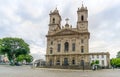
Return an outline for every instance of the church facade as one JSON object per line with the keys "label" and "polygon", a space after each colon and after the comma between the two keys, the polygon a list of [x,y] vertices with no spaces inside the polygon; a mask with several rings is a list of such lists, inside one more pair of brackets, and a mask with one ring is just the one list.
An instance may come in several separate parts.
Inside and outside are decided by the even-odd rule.
{"label": "church facade", "polygon": [[65,65],[65,66],[68,65],[79,65],[83,63],[89,63],[89,58],[87,54],[89,53],[89,42],[90,34],[88,30],[88,19],[87,21],[88,16],[88,12],[87,7],[82,6],[80,9],[79,7],[77,13],[78,17],[77,24],[76,28],[72,28],[72,26],[68,24],[67,20],[69,19],[66,19],[66,23],[64,27],[63,25],[61,28],[61,17],[58,10],[56,9],[49,14],[50,16],[49,28],[48,35],[46,35],[47,39],[47,45],[46,60],[47,64],[51,66],[54,65],[54,66],[57,65],[62,65],[60,66]]}
{"label": "church facade", "polygon": [[63,26],[61,26],[61,20],[62,22],[61,14],[60,16],[58,9],[57,11],[57,7],[54,11],[51,11],[49,15],[50,15],[49,28],[47,36],[46,34],[47,39],[47,43],[46,56],[46,65],[49,66],[84,66],[82,65],[86,66],[90,65],[90,56],[91,54],[89,52],[89,45],[90,33],[88,29],[88,12],[87,7],[85,7],[82,5],[79,9],[78,7],[77,14],[76,28],[72,28],[72,26],[68,24],[68,19],[66,19],[66,24]]}

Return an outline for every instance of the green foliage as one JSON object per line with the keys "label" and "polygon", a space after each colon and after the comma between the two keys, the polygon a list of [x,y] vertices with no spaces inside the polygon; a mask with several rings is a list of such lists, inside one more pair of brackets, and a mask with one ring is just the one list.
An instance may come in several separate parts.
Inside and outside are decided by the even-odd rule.
{"label": "green foliage", "polygon": [[110,61],[111,65],[115,67],[120,67],[120,58],[112,58]]}
{"label": "green foliage", "polygon": [[99,64],[99,60],[97,60],[93,62],[92,61],[91,66],[92,66],[96,64]]}
{"label": "green foliage", "polygon": [[99,60],[97,60],[96,59],[95,64],[99,64]]}
{"label": "green foliage", "polygon": [[2,54],[1,50],[2,46],[1,47],[2,43],[2,40],[0,38],[0,54]]}
{"label": "green foliage", "polygon": [[118,51],[116,57],[119,58],[120,58],[120,51]]}
{"label": "green foliage", "polygon": [[96,63],[92,62],[91,65],[92,66]]}
{"label": "green foliage", "polygon": [[3,54],[7,54],[9,60],[11,64],[14,64],[17,57],[21,55],[26,55],[30,53],[29,45],[27,43],[26,44],[24,40],[19,38],[14,38],[9,37],[1,39],[1,43],[0,41],[1,45],[0,43],[0,49]]}
{"label": "green foliage", "polygon": [[16,59],[17,62],[24,62],[22,61],[26,58],[25,57],[24,55],[19,55]]}
{"label": "green foliage", "polygon": [[25,58],[26,62],[30,63],[31,62],[33,61],[33,57],[30,55],[26,55]]}
{"label": "green foliage", "polygon": [[27,54],[28,55],[19,55],[16,59],[17,62],[23,62],[24,60],[29,63],[33,61],[33,57],[32,56]]}

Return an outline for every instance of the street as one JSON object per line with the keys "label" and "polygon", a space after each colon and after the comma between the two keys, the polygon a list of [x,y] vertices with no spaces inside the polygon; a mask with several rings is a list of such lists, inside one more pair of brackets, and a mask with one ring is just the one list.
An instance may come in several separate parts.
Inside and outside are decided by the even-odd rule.
{"label": "street", "polygon": [[98,71],[86,70],[84,71],[80,70],[76,70],[62,69],[58,69],[42,68],[32,68],[29,66],[14,66],[4,65],[0,65],[0,77],[120,77],[119,75],[120,71],[119,69],[113,69],[115,70],[111,69],[97,70]]}

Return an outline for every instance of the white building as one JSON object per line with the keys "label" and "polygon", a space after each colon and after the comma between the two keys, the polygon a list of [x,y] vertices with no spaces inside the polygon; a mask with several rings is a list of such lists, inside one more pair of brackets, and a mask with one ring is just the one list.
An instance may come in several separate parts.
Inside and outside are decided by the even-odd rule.
{"label": "white building", "polygon": [[45,61],[42,59],[38,59],[33,61],[33,66],[38,67],[46,66],[45,65]]}
{"label": "white building", "polygon": [[7,59],[7,55],[0,55],[0,63],[2,63],[5,62],[3,63],[9,62],[8,57]]}
{"label": "white building", "polygon": [[99,65],[103,67],[109,67],[110,65],[110,56],[109,52],[98,52],[100,53],[96,52],[98,53],[89,53],[91,54],[90,57],[90,63],[95,62],[97,59],[99,61]]}

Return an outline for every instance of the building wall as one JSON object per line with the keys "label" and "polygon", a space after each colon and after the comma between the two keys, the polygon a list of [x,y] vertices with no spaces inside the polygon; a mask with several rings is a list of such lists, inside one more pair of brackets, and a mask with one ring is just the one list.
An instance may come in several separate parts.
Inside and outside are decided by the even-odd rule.
{"label": "building wall", "polygon": [[[76,28],[72,28],[72,26],[68,24],[67,18],[66,23],[64,27],[63,25],[61,29],[61,17],[58,10],[56,9],[52,12],[50,12],[50,20],[48,34],[46,35],[47,39],[47,43],[46,56],[46,64],[52,66],[50,65],[54,66],[59,65],[61,66],[65,64],[65,62],[68,62],[68,65],[81,65],[82,62],[83,64],[87,66],[89,63],[90,65],[90,60],[95,60],[98,58],[90,58],[90,55],[94,55],[96,53],[89,53],[89,42],[90,34],[88,30],[88,23],[87,18],[88,13],[87,8],[82,6],[80,9],[79,7],[77,12],[78,16],[77,24]],[[66,49],[65,44],[67,41],[69,45],[68,51],[66,53],[65,51],[65,47]],[[106,61],[108,60],[105,55],[105,57],[103,58],[99,58],[99,60],[103,60],[104,58],[104,62],[106,66],[107,65]],[[72,51],[72,44],[75,43],[75,51]],[[58,53],[58,44],[60,44],[60,50]],[[54,24],[53,21],[54,21],[53,18],[56,18]],[[84,51],[83,53],[82,51],[82,46]]]}
{"label": "building wall", "polygon": [[[110,66],[110,57],[109,56],[110,54],[108,52],[104,53],[106,52],[102,53],[92,53],[90,56],[90,62],[91,64],[94,60],[94,63],[97,59],[99,61],[99,65],[102,66],[106,66],[104,67]],[[102,61],[103,61],[103,62],[102,63]]]}

